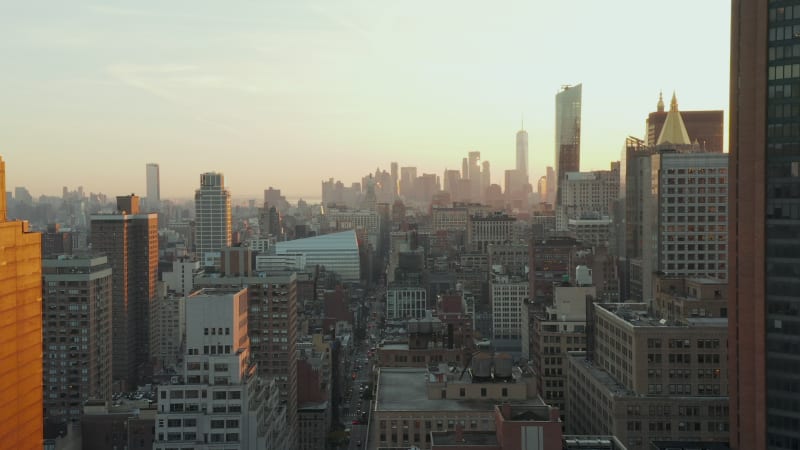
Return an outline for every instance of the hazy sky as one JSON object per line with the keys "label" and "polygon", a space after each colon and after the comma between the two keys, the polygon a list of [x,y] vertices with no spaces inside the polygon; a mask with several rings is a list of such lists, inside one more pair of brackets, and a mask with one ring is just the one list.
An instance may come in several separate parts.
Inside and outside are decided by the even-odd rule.
{"label": "hazy sky", "polygon": [[145,164],[160,163],[162,197],[191,197],[204,171],[222,171],[234,196],[257,196],[270,185],[293,197],[320,197],[320,181],[332,176],[348,184],[378,167],[388,170],[391,161],[441,176],[445,168],[458,169],[467,151],[478,150],[492,165],[492,181],[502,183],[502,170],[513,168],[515,137],[523,113],[529,134],[531,173],[535,180],[554,160],[554,97],[561,85],[583,83],[582,170],[604,169],[619,156],[626,135],[643,136],[645,116],[655,109],[659,89],[668,97],[676,90],[681,109],[726,109],[728,105],[730,0],[498,1],[273,1],[144,1],[130,2],[6,2],[0,9],[0,153],[7,163],[7,190],[24,184],[34,194],[60,195],[62,185],[106,194],[145,193]]}

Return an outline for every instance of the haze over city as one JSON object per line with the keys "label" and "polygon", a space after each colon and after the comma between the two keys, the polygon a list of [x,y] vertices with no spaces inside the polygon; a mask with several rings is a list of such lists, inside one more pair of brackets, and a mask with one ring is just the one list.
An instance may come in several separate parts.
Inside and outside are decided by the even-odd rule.
{"label": "haze over city", "polygon": [[7,186],[26,186],[33,195],[59,195],[62,185],[110,194],[144,193],[144,165],[152,161],[161,165],[163,198],[189,198],[197,187],[200,172],[223,171],[234,197],[258,196],[267,185],[278,187],[290,198],[319,198],[320,182],[332,176],[349,184],[378,167],[388,171],[390,160],[441,176],[445,169],[459,169],[462,156],[473,149],[492,162],[492,179],[502,183],[502,171],[514,166],[514,136],[522,119],[530,137],[531,180],[536,180],[554,160],[554,97],[561,85],[583,83],[582,170],[607,169],[609,160],[618,160],[626,135],[643,136],[645,115],[654,110],[660,89],[667,98],[676,90],[681,109],[725,109],[727,123],[730,23],[729,2],[720,0],[655,2],[509,2],[501,5],[473,2],[303,2],[250,2],[234,5],[219,2],[53,3],[46,8],[21,1],[6,5],[0,19],[0,49],[8,63],[1,73],[0,150],[14,169],[8,173]]}

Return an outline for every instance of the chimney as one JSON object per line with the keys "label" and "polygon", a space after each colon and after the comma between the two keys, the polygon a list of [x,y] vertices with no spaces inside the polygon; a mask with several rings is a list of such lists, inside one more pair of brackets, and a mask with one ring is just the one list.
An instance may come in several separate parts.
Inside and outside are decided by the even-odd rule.
{"label": "chimney", "polygon": [[460,423],[456,425],[455,432],[455,442],[460,443],[464,442],[463,431],[463,427]]}
{"label": "chimney", "polygon": [[558,408],[556,407],[551,407],[549,410],[549,417],[551,422],[559,422],[560,420],[560,412]]}
{"label": "chimney", "polygon": [[510,403],[506,402],[501,405],[501,411],[503,416],[505,420],[510,420],[511,418],[511,407]]}

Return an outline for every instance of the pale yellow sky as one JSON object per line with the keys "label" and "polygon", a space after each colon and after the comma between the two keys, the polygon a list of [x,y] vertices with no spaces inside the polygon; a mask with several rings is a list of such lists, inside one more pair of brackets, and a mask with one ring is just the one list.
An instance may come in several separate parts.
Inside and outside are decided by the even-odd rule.
{"label": "pale yellow sky", "polygon": [[40,3],[8,2],[0,16],[0,53],[5,63],[0,75],[0,153],[7,162],[7,190],[26,185],[33,194],[59,195],[62,185],[112,195],[134,192],[144,195],[146,162],[160,163],[163,197],[192,197],[202,171],[222,171],[235,197],[257,196],[270,185],[293,197],[319,197],[321,181],[332,176],[348,184],[378,167],[388,170],[391,161],[441,176],[446,168],[457,169],[468,151],[477,150],[492,164],[493,182],[502,182],[502,171],[514,167],[514,137],[523,113],[530,138],[531,174],[537,178],[554,159],[554,97],[560,85],[583,83],[582,170],[603,169],[618,158],[626,135],[642,136],[646,115],[654,109],[659,90],[677,91],[681,109],[727,109],[728,97],[730,2],[720,0],[531,2],[423,1],[387,2],[365,1],[145,1],[137,2],[51,2],[47,10]]}

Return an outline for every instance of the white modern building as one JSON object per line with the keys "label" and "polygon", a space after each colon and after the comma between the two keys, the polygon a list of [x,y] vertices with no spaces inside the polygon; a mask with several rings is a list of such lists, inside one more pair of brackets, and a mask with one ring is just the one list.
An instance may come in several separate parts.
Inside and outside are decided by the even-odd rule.
{"label": "white modern building", "polygon": [[255,271],[269,273],[288,271],[305,271],[306,265],[306,256],[302,253],[289,253],[278,255],[255,255]]}
{"label": "white modern building", "polygon": [[247,319],[247,290],[204,289],[190,296],[186,301],[186,349],[183,373],[177,383],[159,386],[154,450],[181,449],[278,449],[293,448],[287,440],[284,406],[280,404],[279,390],[274,380],[267,381],[257,377],[257,368],[250,361]]}
{"label": "white modern building", "polygon": [[224,175],[220,173],[209,172],[200,175],[200,187],[195,194],[195,216],[196,221],[195,250],[203,266],[217,266],[220,258],[220,253],[223,248],[231,246],[232,239],[231,216],[231,195],[224,185]]}
{"label": "white modern building", "polygon": [[354,229],[342,232],[329,234],[296,240],[279,242],[275,244],[275,255],[298,254],[305,255],[307,269],[316,266],[324,266],[327,271],[334,272],[340,276],[343,282],[358,282],[360,278],[360,263],[358,243]]}
{"label": "white modern building", "polygon": [[386,298],[386,305],[387,311],[386,316],[386,320],[400,320],[412,318],[420,318],[425,316],[425,312],[427,308],[427,292],[425,288],[416,286],[390,285],[387,287]]}
{"label": "white modern building", "polygon": [[490,289],[492,312],[492,341],[496,348],[512,352],[521,353],[522,349],[523,304],[529,296],[529,284],[526,280],[497,275],[490,285]]}

